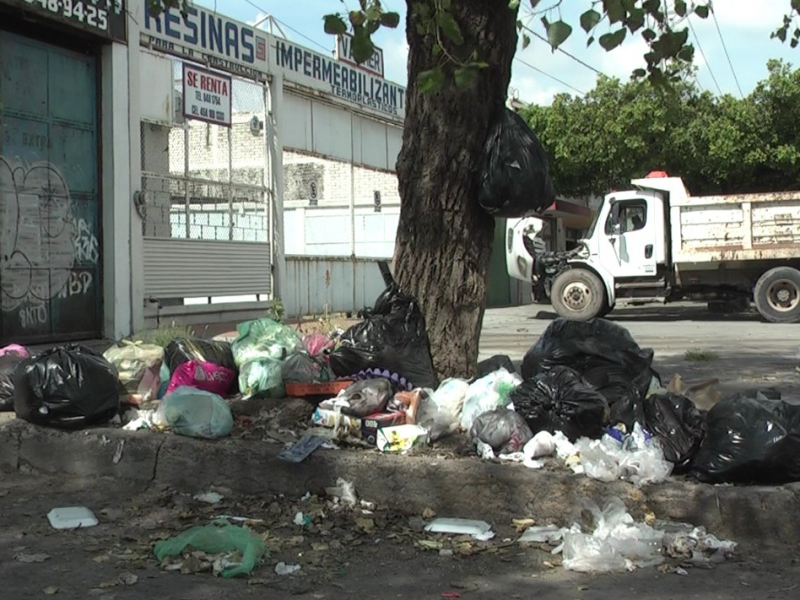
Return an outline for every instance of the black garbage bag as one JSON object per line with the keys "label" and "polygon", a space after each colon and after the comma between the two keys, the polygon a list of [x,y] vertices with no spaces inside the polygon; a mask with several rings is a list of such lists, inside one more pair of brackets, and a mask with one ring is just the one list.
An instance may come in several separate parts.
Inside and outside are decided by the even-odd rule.
{"label": "black garbage bag", "polygon": [[596,439],[601,438],[608,423],[610,412],[607,400],[584,380],[579,373],[569,367],[555,366],[549,370],[526,380],[511,393],[510,399],[516,410],[525,420],[534,434],[544,430],[553,433],[561,430],[572,442],[581,437]]}
{"label": "black garbage bag", "polygon": [[235,372],[238,372],[233,356],[230,342],[199,339],[178,339],[171,342],[165,347],[165,361],[171,373],[174,373],[178,366],[188,361],[205,361],[231,369]]}
{"label": "black garbage bag", "polygon": [[304,384],[315,383],[322,383],[331,381],[333,377],[329,370],[321,361],[305,352],[296,352],[287,358],[283,363],[281,369],[281,375],[283,383],[300,383]]}
{"label": "black garbage bag", "polygon": [[559,318],[551,323],[536,343],[525,355],[522,365],[522,377],[528,379],[557,366],[567,366],[578,372],[591,386],[605,397],[609,404],[611,413],[609,419],[610,424],[624,423],[630,430],[634,423],[642,420],[641,405],[650,387],[653,377],[659,379],[658,375],[652,368],[653,350],[640,348],[626,328],[604,319],[595,319],[588,321],[573,321]]}
{"label": "black garbage bag", "polygon": [[390,380],[383,378],[378,378],[356,382],[348,387],[341,396],[349,402],[349,407],[342,407],[341,413],[349,416],[363,417],[384,411],[388,403],[394,397],[394,390]]}
{"label": "black garbage bag", "polygon": [[119,412],[120,404],[118,373],[115,367],[100,354],[79,344],[64,347],[58,347],[23,361],[15,370],[15,381],[14,407],[17,417],[35,424],[74,429],[107,422]]}
{"label": "black garbage bag", "polygon": [[743,483],[776,484],[800,481],[800,406],[781,401],[737,395],[719,402],[707,414],[707,433],[691,465],[691,474],[701,481],[712,483]]}
{"label": "black garbage bag", "polygon": [[496,217],[519,218],[540,212],[549,206],[555,198],[555,192],[550,175],[547,155],[539,140],[523,118],[510,109],[505,109],[503,115],[491,130],[484,149],[485,157],[478,203],[488,213]]}
{"label": "black garbage bag", "polygon": [[532,431],[521,415],[514,411],[507,408],[500,408],[483,413],[476,418],[470,430],[470,436],[473,440],[478,439],[490,446],[496,454],[510,454],[516,452],[521,452],[526,443],[533,437]]}
{"label": "black garbage bag", "polygon": [[687,467],[699,448],[706,433],[706,416],[698,410],[692,400],[684,396],[669,393],[650,396],[643,403],[644,429],[659,439],[666,460],[673,463],[678,471]]}
{"label": "black garbage bag", "polygon": [[516,373],[516,368],[508,355],[496,355],[478,363],[477,368],[477,374],[476,379],[480,379],[502,368],[511,373]]}
{"label": "black garbage bag", "polygon": [[0,412],[9,412],[14,410],[14,390],[15,388],[14,377],[16,367],[28,357],[15,352],[9,352],[0,356]]}
{"label": "black garbage bag", "polygon": [[384,377],[390,379],[401,388],[409,390],[419,387],[437,389],[438,383],[431,356],[424,316],[416,300],[400,290],[383,262],[381,269],[388,286],[377,300],[371,315],[362,322],[351,327],[343,334],[339,346],[330,354],[330,367],[336,375],[342,377]]}

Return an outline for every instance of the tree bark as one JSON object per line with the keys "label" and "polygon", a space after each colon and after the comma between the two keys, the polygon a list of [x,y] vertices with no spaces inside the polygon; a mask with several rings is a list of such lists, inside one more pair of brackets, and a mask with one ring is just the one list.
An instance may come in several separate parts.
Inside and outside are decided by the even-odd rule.
{"label": "tree bark", "polygon": [[512,61],[516,48],[516,11],[509,9],[507,0],[454,0],[452,10],[466,40],[462,46],[445,45],[450,52],[467,59],[476,49],[479,60],[488,64],[471,87],[458,88],[450,76],[441,93],[422,93],[417,82],[419,73],[435,67],[442,58],[433,56],[434,36],[418,34],[412,6],[419,3],[433,5],[432,0],[408,0],[407,38],[409,45],[407,102],[403,145],[397,163],[401,209],[394,262],[395,278],[404,290],[417,298],[425,316],[435,368],[441,377],[472,377],[476,368],[480,332],[487,298],[488,271],[492,250],[494,219],[479,207],[478,194],[484,159],[484,145],[493,122],[502,115],[507,96]]}

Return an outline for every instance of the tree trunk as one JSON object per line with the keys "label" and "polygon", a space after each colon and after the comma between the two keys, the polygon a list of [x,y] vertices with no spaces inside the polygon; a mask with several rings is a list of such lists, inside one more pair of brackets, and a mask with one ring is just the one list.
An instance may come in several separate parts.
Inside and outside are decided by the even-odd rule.
{"label": "tree trunk", "polygon": [[409,76],[403,145],[397,164],[401,210],[396,242],[395,277],[404,290],[417,298],[425,316],[435,368],[441,377],[470,377],[474,374],[478,356],[479,337],[487,298],[488,271],[492,250],[494,219],[479,207],[478,194],[484,158],[484,146],[491,124],[500,117],[506,101],[512,61],[516,48],[516,12],[508,8],[508,0],[455,0],[451,8],[465,38],[463,46],[446,46],[463,59],[477,50],[479,60],[490,66],[480,71],[475,85],[465,88],[456,87],[450,76],[441,93],[422,93],[417,83],[418,74],[436,66],[442,59],[433,56],[434,38],[417,33],[412,6],[420,3],[433,4],[432,0],[408,0],[407,36],[409,47]]}

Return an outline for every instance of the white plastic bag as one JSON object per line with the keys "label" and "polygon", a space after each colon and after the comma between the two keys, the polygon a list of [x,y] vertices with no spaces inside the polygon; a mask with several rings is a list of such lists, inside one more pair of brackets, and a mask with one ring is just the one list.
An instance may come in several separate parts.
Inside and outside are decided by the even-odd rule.
{"label": "white plastic bag", "polygon": [[453,416],[456,420],[460,417],[466,394],[470,387],[468,381],[452,378],[444,381],[430,398],[436,406],[443,412],[448,413]]}
{"label": "white plastic bag", "polygon": [[508,406],[510,394],[523,380],[516,374],[512,374],[504,369],[500,369],[472,383],[467,391],[461,414],[460,422],[463,429],[469,431],[474,421],[479,415],[497,408]]}

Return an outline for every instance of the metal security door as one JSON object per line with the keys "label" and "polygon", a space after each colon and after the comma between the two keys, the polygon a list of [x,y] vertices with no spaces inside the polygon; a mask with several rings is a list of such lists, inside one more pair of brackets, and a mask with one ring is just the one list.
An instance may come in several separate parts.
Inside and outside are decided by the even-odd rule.
{"label": "metal security door", "polygon": [[97,66],[95,57],[0,31],[0,177],[0,342],[58,341],[99,336],[101,329],[101,293],[100,200],[98,190]]}

